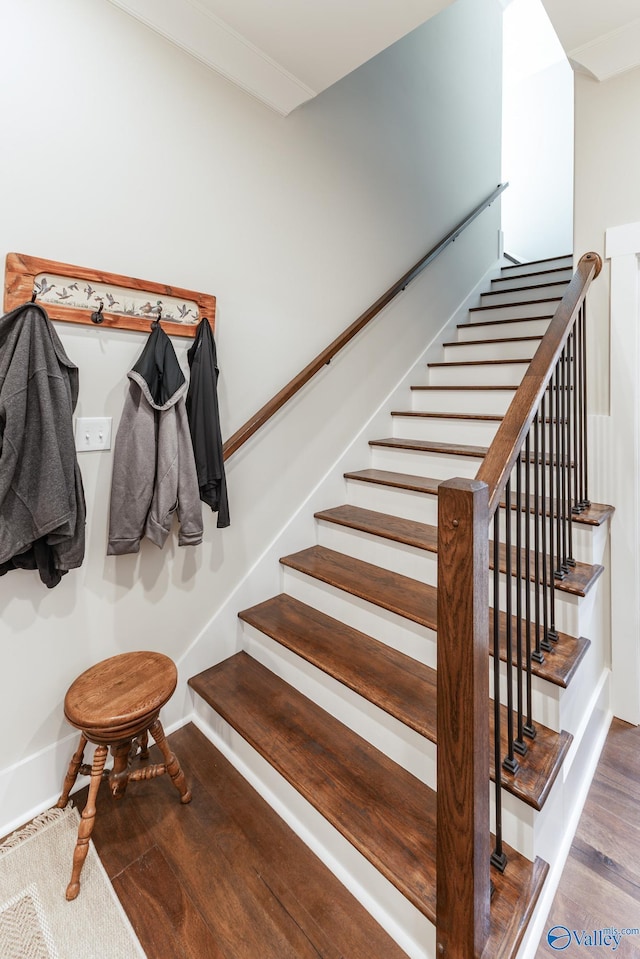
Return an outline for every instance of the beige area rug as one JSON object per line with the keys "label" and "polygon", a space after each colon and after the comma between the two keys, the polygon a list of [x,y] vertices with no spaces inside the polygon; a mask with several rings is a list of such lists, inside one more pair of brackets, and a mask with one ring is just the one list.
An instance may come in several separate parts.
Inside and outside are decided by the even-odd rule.
{"label": "beige area rug", "polygon": [[70,806],[63,810],[53,809],[44,813],[26,827],[10,836],[0,847],[0,959],[144,959],[145,955],[91,842],[81,876],[81,889],[76,901],[66,902],[65,892],[69,879],[79,820],[79,813]]}

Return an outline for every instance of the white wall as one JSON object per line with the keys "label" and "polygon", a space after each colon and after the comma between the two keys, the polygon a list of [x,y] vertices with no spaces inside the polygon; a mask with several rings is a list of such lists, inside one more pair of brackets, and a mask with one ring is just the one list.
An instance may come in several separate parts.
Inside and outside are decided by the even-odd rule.
{"label": "white wall", "polygon": [[[603,256],[603,272],[592,285],[588,301],[587,327],[589,358],[590,413],[597,454],[590,459],[590,494],[596,501],[612,503],[616,509],[611,525],[612,640],[612,703],[614,714],[634,723],[640,721],[640,647],[638,599],[638,557],[640,553],[640,530],[638,494],[640,479],[637,399],[640,358],[638,351],[638,254],[640,250],[640,194],[637,185],[640,162],[640,131],[635,120],[640,92],[640,68],[599,83],[585,74],[576,74],[575,211],[576,251],[593,250]],[[617,287],[611,286],[612,271],[617,274]]]}
{"label": "white wall", "polygon": [[[0,8],[0,107],[4,131],[0,206],[0,254],[16,251],[215,293],[219,301],[217,333],[223,435],[227,437],[499,182],[501,12],[495,0],[459,0],[443,13],[284,120],[213,74],[103,0],[25,0]],[[206,626],[326,470],[496,257],[498,203],[431,268],[419,301],[411,290],[282,414],[227,464],[232,526],[220,532],[211,513],[206,516],[204,546],[180,550],[172,537],[162,552],[146,542],[138,556],[105,557],[111,453],[83,453],[81,459],[88,509],[88,548],[85,564],[48,592],[33,573],[16,570],[0,580],[0,675],[4,676],[0,713],[0,823],[8,824],[53,795],[68,756],[70,730],[61,715],[65,689],[80,671],[110,654],[150,646],[179,660],[200,635],[209,646],[211,663],[226,653],[236,637],[211,633]],[[127,375],[145,340],[140,334],[57,324],[67,352],[80,368],[79,415],[120,416]],[[176,341],[181,360],[189,343]]]}
{"label": "white wall", "polygon": [[505,10],[504,19],[503,126],[503,180],[510,182],[503,201],[504,250],[522,261],[572,253],[573,245],[573,73],[540,0],[513,0]]}

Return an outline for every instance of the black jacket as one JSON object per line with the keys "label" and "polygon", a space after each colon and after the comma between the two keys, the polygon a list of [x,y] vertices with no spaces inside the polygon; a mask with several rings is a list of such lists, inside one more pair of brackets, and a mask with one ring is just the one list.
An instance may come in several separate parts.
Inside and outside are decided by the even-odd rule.
{"label": "black jacket", "polygon": [[72,416],[78,398],[78,369],[67,356],[60,340],[45,311],[40,305],[29,303],[0,318],[0,576],[15,568],[38,569],[42,581],[50,588],[56,586],[65,572],[82,564],[85,545],[85,505],[83,487],[75,449]]}
{"label": "black jacket", "polygon": [[230,522],[217,395],[218,372],[215,342],[209,322],[205,317],[199,324],[194,342],[187,355],[190,368],[190,382],[186,402],[186,406],[196,463],[201,500],[218,512],[217,528],[229,527]]}

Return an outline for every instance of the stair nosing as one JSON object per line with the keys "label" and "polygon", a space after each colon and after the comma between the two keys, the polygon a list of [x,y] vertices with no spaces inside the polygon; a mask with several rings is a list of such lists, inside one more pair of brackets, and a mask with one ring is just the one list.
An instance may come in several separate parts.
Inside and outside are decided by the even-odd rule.
{"label": "stair nosing", "polygon": [[431,362],[427,364],[427,368],[440,368],[476,366],[499,366],[514,364],[530,364],[532,358],[514,358],[512,359],[494,359],[458,361],[447,361]]}
{"label": "stair nosing", "polygon": [[480,346],[501,344],[514,343],[523,343],[531,341],[540,341],[544,338],[542,334],[534,334],[526,336],[497,338],[478,340],[463,340],[449,341],[442,344],[443,348],[457,347]]}

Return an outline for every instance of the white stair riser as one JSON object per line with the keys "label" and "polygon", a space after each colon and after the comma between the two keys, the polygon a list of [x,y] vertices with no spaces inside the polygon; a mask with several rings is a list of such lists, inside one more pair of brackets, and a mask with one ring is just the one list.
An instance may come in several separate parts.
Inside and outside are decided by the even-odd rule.
{"label": "white stair riser", "polygon": [[376,446],[371,448],[371,468],[399,472],[444,480],[459,476],[463,477],[474,478],[482,461],[480,457],[459,456],[421,451]]}
{"label": "white stair riser", "polygon": [[481,363],[477,365],[447,366],[429,366],[429,384],[435,386],[458,386],[462,385],[475,386],[503,386],[518,387],[527,369],[527,362],[502,363],[501,364]]}
{"label": "white stair riser", "polygon": [[412,409],[416,411],[435,412],[474,413],[504,415],[510,404],[516,389],[478,390],[459,390],[415,389],[411,391]]}
{"label": "white stair riser", "polygon": [[195,723],[204,733],[296,833],[391,935],[411,959],[431,959],[436,954],[435,928],[395,887],[292,786],[229,724],[200,698],[196,697]]}
{"label": "white stair riser", "polygon": [[363,508],[387,513],[418,522],[437,525],[438,515],[438,506],[437,495],[422,493],[410,490],[404,490],[372,483],[355,480],[348,480],[346,495],[349,504]]}
{"label": "white stair riser", "polygon": [[562,282],[556,284],[546,285],[535,288],[525,288],[521,289],[513,288],[508,290],[494,290],[490,292],[481,294],[479,305],[484,306],[494,305],[503,306],[508,306],[515,303],[524,303],[552,297],[563,297],[567,287],[566,283]]}
{"label": "white stair riser", "polygon": [[516,304],[509,306],[499,306],[489,307],[485,309],[473,308],[469,310],[470,322],[474,323],[485,322],[493,320],[509,320],[545,316],[549,317],[553,316],[561,300],[552,300],[523,304]]}
{"label": "white stair riser", "polygon": [[496,421],[453,419],[441,417],[421,417],[394,415],[392,419],[394,437],[441,442],[453,442],[471,445],[489,446],[493,439],[500,424]]}
{"label": "white stair riser", "polygon": [[525,320],[514,320],[510,322],[502,322],[494,324],[490,322],[484,323],[475,321],[457,328],[457,341],[481,340],[508,337],[542,336],[546,331],[550,322],[549,316]]}
{"label": "white stair riser", "polygon": [[554,269],[573,269],[573,257],[568,255],[545,260],[519,264],[503,267],[501,271],[501,277],[505,277],[524,276]]}
{"label": "white stair riser", "polygon": [[[487,361],[509,359],[531,359],[539,346],[540,341],[536,339],[521,338],[517,340],[510,340],[506,339],[500,342],[491,342],[481,343],[461,341],[455,344],[444,346],[444,362]],[[499,331],[495,336],[502,337],[503,333]]]}
{"label": "white stair riser", "polygon": [[525,285],[530,286],[544,285],[557,282],[566,284],[570,281],[573,274],[572,268],[565,269],[551,270],[527,276],[523,280],[522,277],[504,278],[495,279],[491,281],[491,290],[515,289]]}
{"label": "white stair riser", "polygon": [[284,567],[284,591],[295,598],[348,625],[434,668],[436,664],[436,636],[434,631],[350,594],[297,571]]}

